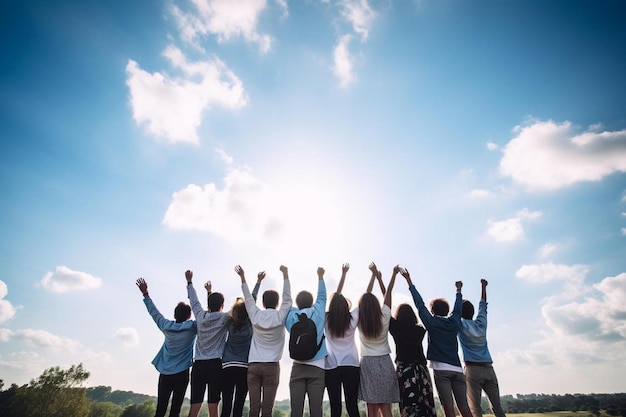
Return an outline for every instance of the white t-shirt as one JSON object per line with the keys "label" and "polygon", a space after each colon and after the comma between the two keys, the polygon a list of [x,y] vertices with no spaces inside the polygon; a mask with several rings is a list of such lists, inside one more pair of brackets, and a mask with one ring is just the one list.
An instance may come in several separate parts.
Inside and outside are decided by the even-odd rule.
{"label": "white t-shirt", "polygon": [[339,366],[359,366],[359,358],[357,348],[355,342],[355,333],[358,322],[358,306],[350,312],[351,316],[350,324],[343,337],[337,337],[331,336],[326,325],[324,330],[327,350],[328,354],[325,361],[325,369],[333,369]]}
{"label": "white t-shirt", "polygon": [[380,336],[374,339],[369,339],[364,337],[363,334],[359,333],[361,344],[361,356],[380,356],[390,354],[391,350],[388,341],[388,334],[391,315],[391,309],[384,303],[381,308],[382,314],[381,323],[382,321],[382,330]]}

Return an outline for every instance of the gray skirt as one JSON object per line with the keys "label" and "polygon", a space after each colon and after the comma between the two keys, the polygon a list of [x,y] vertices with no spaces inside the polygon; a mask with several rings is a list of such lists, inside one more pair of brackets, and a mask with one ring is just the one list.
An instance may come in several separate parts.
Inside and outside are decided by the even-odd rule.
{"label": "gray skirt", "polygon": [[400,401],[400,397],[398,381],[394,365],[389,354],[380,356],[365,356],[361,358],[360,367],[360,381],[358,397],[359,399],[368,403],[396,403]]}

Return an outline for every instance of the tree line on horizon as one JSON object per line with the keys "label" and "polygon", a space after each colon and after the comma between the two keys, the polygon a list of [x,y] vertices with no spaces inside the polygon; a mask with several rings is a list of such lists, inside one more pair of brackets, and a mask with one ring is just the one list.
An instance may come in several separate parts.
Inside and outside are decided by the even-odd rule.
{"label": "tree line on horizon", "polygon": [[[0,379],[0,417],[153,417],[156,410],[156,397],[127,391],[114,390],[107,386],[83,387],[90,374],[80,363],[65,370],[58,367],[47,368],[39,377],[21,386],[13,384],[5,391],[4,381]],[[626,417],[626,393],[600,394],[533,394],[502,395],[502,405],[506,414],[531,413],[544,413],[568,411],[584,417]],[[290,409],[289,399],[275,402],[273,417],[289,417]],[[491,413],[487,399],[483,397],[483,410],[486,415]],[[189,407],[189,399],[181,411],[181,415],[187,415]],[[324,401],[324,415],[330,415],[329,403]],[[360,406],[361,416],[366,417],[365,405],[361,402]],[[394,417],[399,417],[399,410],[393,406]],[[204,406],[199,417],[208,416]],[[443,415],[436,397],[438,415]],[[247,416],[247,403],[243,414]],[[304,417],[310,417],[305,409]]]}

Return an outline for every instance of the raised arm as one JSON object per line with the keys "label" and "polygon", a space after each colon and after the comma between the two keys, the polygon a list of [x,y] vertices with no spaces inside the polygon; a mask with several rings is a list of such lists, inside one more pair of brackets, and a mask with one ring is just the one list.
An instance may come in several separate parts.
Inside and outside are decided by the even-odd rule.
{"label": "raised arm", "polygon": [[257,281],[253,289],[252,294],[251,294],[255,301],[257,300],[258,293],[260,289],[261,281],[265,278],[266,274],[263,270],[257,274]]}
{"label": "raised arm", "polygon": [[382,279],[382,273],[379,269],[377,272],[377,280],[379,284],[379,286],[381,290],[382,295],[385,296],[385,295],[387,291],[386,291],[384,283]]}
{"label": "raised arm", "polygon": [[212,291],[212,284],[210,280],[204,284],[204,287],[207,292],[207,307],[209,304],[209,298]]}
{"label": "raised arm", "polygon": [[198,318],[199,315],[202,314],[203,310],[202,306],[198,299],[195,289],[193,286],[192,280],[193,276],[193,272],[189,270],[185,271],[185,276],[187,283],[187,289],[188,297],[190,301],[191,307],[195,317]]}
{"label": "raised arm", "polygon": [[371,293],[373,288],[375,278],[376,280],[378,273],[377,267],[373,261],[368,267],[372,274],[366,290],[367,293]]}
{"label": "raised arm", "polygon": [[481,300],[485,301],[485,302],[487,301],[487,297],[486,288],[488,284],[488,281],[485,279],[481,279]]}
{"label": "raised arm", "polygon": [[344,263],[342,266],[342,274],[337,288],[336,293],[341,293],[344,285],[346,276],[349,269],[349,263]]}
{"label": "raised arm", "polygon": [[[391,278],[386,292],[385,293],[384,300],[384,304],[391,308],[392,300],[392,291],[395,284],[395,280],[397,275],[400,270],[400,269],[399,265],[396,265],[393,270]],[[381,282],[382,284],[382,280],[381,278]]]}

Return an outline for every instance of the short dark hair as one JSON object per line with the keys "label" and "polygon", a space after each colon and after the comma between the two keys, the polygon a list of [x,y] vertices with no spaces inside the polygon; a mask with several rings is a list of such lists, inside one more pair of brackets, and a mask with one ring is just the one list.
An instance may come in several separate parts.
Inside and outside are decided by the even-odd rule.
{"label": "short dark hair", "polygon": [[296,297],[296,304],[298,308],[298,309],[302,309],[311,307],[313,304],[313,297],[311,293],[307,291],[300,291]]}
{"label": "short dark hair", "polygon": [[436,298],[438,299],[433,299],[430,303],[431,312],[436,315],[441,316],[447,316],[449,312],[449,305],[447,301],[443,298]]}
{"label": "short dark hair", "polygon": [[212,292],[208,297],[208,310],[211,312],[216,312],[220,310],[223,306],[224,302],[224,295],[219,292]]}
{"label": "short dark hair", "polygon": [[463,319],[472,320],[474,315],[475,311],[473,304],[468,300],[463,300],[462,305],[462,317]]}
{"label": "short dark hair", "polygon": [[264,307],[267,308],[275,309],[278,305],[279,297],[278,293],[274,290],[266,290],[263,294],[262,299]]}
{"label": "short dark hair", "polygon": [[181,323],[187,320],[191,317],[191,310],[190,306],[183,302],[179,302],[177,306],[175,308],[174,314],[175,320],[176,322]]}

